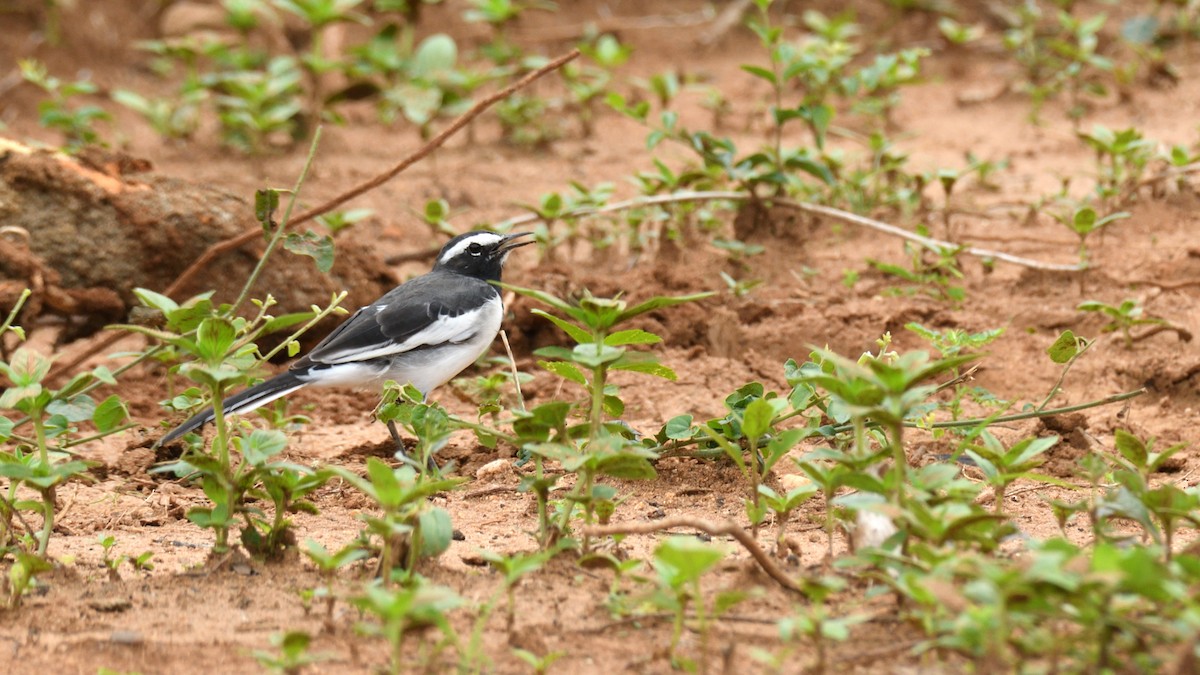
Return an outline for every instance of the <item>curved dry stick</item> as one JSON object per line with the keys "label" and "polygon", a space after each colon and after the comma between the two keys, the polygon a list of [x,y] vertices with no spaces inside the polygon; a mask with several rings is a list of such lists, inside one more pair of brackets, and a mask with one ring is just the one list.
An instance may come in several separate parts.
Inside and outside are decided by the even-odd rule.
{"label": "curved dry stick", "polygon": [[678,516],[657,521],[590,526],[582,528],[581,533],[584,537],[599,537],[620,534],[647,534],[679,528],[694,529],[713,536],[731,536],[736,540],[749,552],[765,573],[786,589],[798,593],[803,592],[802,587],[780,569],[767,553],[760,548],[754,538],[743,528],[732,522],[717,523],[687,516]]}
{"label": "curved dry stick", "polygon": [[[957,250],[970,255],[998,260],[1030,268],[1049,271],[1082,272],[1086,267],[1080,264],[1067,264],[1047,263],[1002,252],[970,246],[964,246],[950,242],[920,235],[894,225],[839,209],[785,198],[761,198],[747,192],[727,191],[682,191],[669,194],[635,198],[598,207],[587,207],[559,214],[558,218],[600,215],[649,206],[701,201],[757,201],[828,217],[879,231],[937,249]],[[496,229],[503,230],[513,226],[543,220],[539,215],[530,213],[514,217],[495,224]]]}
{"label": "curved dry stick", "polygon": [[[388,170],[344,192],[338,196],[293,218],[289,226],[297,225],[329,212],[348,201],[384,184],[443,145],[447,140],[492,105],[543,76],[558,69],[579,56],[580,52],[576,49],[529,73],[516,82],[488,96],[474,105],[423,146]],[[214,260],[225,253],[238,248],[261,236],[261,228],[257,225],[240,234],[212,245],[198,258],[168,287],[163,291],[164,295],[173,296]]]}

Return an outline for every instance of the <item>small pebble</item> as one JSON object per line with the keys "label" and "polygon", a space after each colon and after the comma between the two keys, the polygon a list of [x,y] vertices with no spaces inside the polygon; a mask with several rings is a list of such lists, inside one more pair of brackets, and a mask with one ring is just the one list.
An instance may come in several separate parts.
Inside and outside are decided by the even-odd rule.
{"label": "small pebble", "polygon": [[507,459],[497,459],[483,465],[476,470],[475,475],[476,479],[486,479],[504,474],[511,473],[512,469],[511,461]]}
{"label": "small pebble", "polygon": [[94,600],[89,602],[88,606],[97,611],[108,613],[122,612],[131,608],[132,604],[128,598],[103,598]]}
{"label": "small pebble", "polygon": [[130,645],[139,645],[143,643],[144,639],[140,632],[129,630],[119,630],[111,632],[110,641],[115,644]]}
{"label": "small pebble", "polygon": [[811,480],[806,476],[802,474],[784,474],[779,476],[778,480],[781,487],[785,493],[810,484]]}

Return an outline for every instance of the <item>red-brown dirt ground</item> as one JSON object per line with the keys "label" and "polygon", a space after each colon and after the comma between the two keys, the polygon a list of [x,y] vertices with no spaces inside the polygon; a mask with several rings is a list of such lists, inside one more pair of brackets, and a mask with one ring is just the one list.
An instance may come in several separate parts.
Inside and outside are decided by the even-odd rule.
{"label": "red-brown dirt ground", "polygon": [[[653,295],[719,291],[708,301],[656,312],[646,324],[665,338],[660,356],[680,377],[673,383],[630,374],[619,376],[629,424],[650,434],[675,415],[721,416],[724,396],[748,381],[784,392],[783,362],[805,359],[815,344],[855,358],[889,330],[899,350],[928,348],[905,324],[1006,332],[990,346],[974,381],[1001,398],[1040,403],[1060,374],[1044,351],[1064,328],[1099,340],[1068,375],[1055,405],[1075,404],[1145,387],[1146,393],[1126,403],[1086,410],[1052,454],[1047,473],[1068,478],[1075,459],[1094,445],[1111,447],[1117,427],[1172,443],[1196,443],[1200,388],[1200,351],[1171,332],[1160,332],[1127,348],[1099,317],[1075,309],[1082,300],[1140,300],[1148,313],[1200,332],[1200,285],[1178,283],[1200,279],[1200,197],[1187,185],[1137,202],[1094,248],[1084,294],[1078,276],[962,257],[966,298],[958,307],[924,293],[892,293],[899,283],[870,268],[867,259],[906,264],[901,240],[832,220],[796,217],[779,233],[753,235],[767,250],[740,263],[700,238],[669,259],[575,248],[567,260],[543,261],[532,247],[512,255],[505,281],[562,294],[588,288],[598,295],[622,292],[633,301]],[[80,448],[104,468],[101,479],[64,486],[50,554],[61,563],[16,610],[0,612],[0,672],[257,673],[253,650],[270,649],[270,636],[289,630],[306,630],[325,659],[312,672],[372,672],[388,662],[383,641],[356,633],[357,611],[340,601],[328,626],[318,608],[307,612],[298,593],[321,584],[317,571],[298,555],[276,562],[207,563],[212,539],[182,515],[205,499],[201,490],[147,472],[155,458],[140,445],[164,430],[166,381],[157,371],[134,371],[119,387],[141,427]],[[1052,263],[1075,262],[1075,235],[1045,214],[1029,219],[1018,205],[1055,191],[1065,176],[1084,186],[1096,171],[1092,152],[1079,142],[1059,100],[1048,103],[1037,126],[1030,123],[1028,98],[1000,91],[1019,74],[1000,49],[950,52],[921,14],[896,14],[883,3],[857,2],[867,35],[885,42],[930,46],[923,82],[902,89],[891,135],[915,168],[962,167],[964,154],[1010,162],[988,191],[971,182],[955,194],[957,235],[962,241]],[[461,135],[398,178],[352,202],[375,213],[344,235],[386,256],[417,253],[437,244],[417,216],[427,199],[446,198],[460,228],[514,216],[547,192],[611,181],[622,196],[635,194],[627,177],[652,167],[642,125],[604,110],[590,138],[573,133],[535,150],[504,145],[495,118],[484,116],[470,141]],[[529,672],[510,649],[563,653],[550,672],[669,672],[670,619],[613,617],[605,606],[612,575],[559,558],[521,583],[512,633],[498,610],[481,629],[482,648],[494,673]],[[525,29],[579,27],[600,17],[626,19],[620,38],[635,49],[614,87],[673,68],[720,88],[733,104],[722,131],[749,149],[763,143],[768,91],[739,68],[763,58],[751,32],[735,28],[711,49],[696,44],[709,19],[672,27],[635,19],[704,16],[702,1],[566,2]],[[464,537],[420,572],[479,606],[503,588],[499,576],[479,563],[478,551],[517,552],[534,550],[534,497],[516,490],[520,468],[477,479],[478,467],[513,454],[511,446],[489,451],[463,431],[446,448],[467,485],[437,498]],[[0,13],[0,79],[10,75],[18,58],[36,57],[67,79],[84,71],[105,89],[161,87],[131,43],[156,36],[154,12],[129,9],[144,4],[103,0],[65,8],[62,46],[34,41],[36,14]],[[250,198],[259,187],[292,185],[306,157],[303,145],[251,158],[222,148],[209,129],[187,144],[164,141],[130,112],[108,105],[116,117],[109,135],[125,152],[151,161],[156,171]],[[797,601],[774,585],[730,539],[728,557],[704,587],[761,589],[711,628],[703,647],[697,633],[685,632],[682,649],[693,656],[705,649],[708,672],[756,672],[752,649],[781,650],[774,624]],[[742,522],[745,486],[732,464],[688,458],[659,461],[655,482],[615,482],[624,498],[613,520],[630,521],[685,515]],[[387,429],[369,419],[376,399],[360,392],[306,389],[291,399],[313,422],[290,436],[289,459],[361,469],[367,456],[386,454]],[[422,144],[416,130],[402,124],[385,128],[366,110],[351,109],[346,125],[326,125],[303,199],[314,205],[387,168]],[[1196,144],[1200,95],[1200,60],[1193,44],[1178,47],[1173,59],[1182,77],[1170,88],[1136,83],[1130,100],[1100,99],[1082,123],[1136,128],[1165,143]],[[955,672],[954,662],[934,664],[908,651],[922,636],[884,604],[867,605],[871,618],[829,657],[844,672]],[[537,368],[531,349],[563,339],[519,297],[510,304],[509,329],[520,370],[538,374],[525,390],[529,405],[580,393]],[[298,535],[334,548],[360,532],[363,500],[332,482],[315,496],[321,514],[297,516]],[[17,85],[0,97],[0,132],[12,138],[56,144],[58,136],[37,126],[37,90]],[[1046,501],[1061,488],[1021,481],[1007,498],[1023,532],[1034,538],[1059,531]],[[820,503],[814,499],[792,518],[789,532],[802,546],[798,565],[819,565],[826,549]],[[154,571],[107,576],[97,536],[115,536],[118,554],[153,552]],[[459,19],[462,2],[427,8],[418,32],[460,31],[464,44],[482,37]],[[677,106],[685,123],[702,128],[712,120],[699,95],[684,91]],[[452,411],[471,418],[476,411],[468,398],[448,385],[433,396]],[[1191,447],[1169,480],[1191,487],[1199,458]],[[765,282],[742,298],[728,292],[719,272]],[[627,538],[626,554],[645,557],[662,533]],[[461,640],[469,641],[477,614],[461,609],[451,615]],[[1041,423],[1027,420],[998,431],[1013,439],[1044,431]],[[914,463],[936,448],[932,440],[913,433],[909,456]],[[566,50],[569,42],[530,40],[530,47],[551,56]],[[783,667],[801,673],[813,656],[801,647]],[[343,592],[371,574],[366,565],[340,577]],[[397,280],[422,272],[428,259],[394,267]],[[655,155],[677,167],[687,155],[664,145]],[[270,264],[312,266],[308,260],[283,254]],[[88,348],[85,340],[62,347],[64,360]],[[913,229],[901,214],[878,213],[879,218]],[[807,143],[798,125],[785,142]],[[34,343],[46,347],[52,338],[35,331]],[[435,660],[434,671],[451,670],[454,664]],[[110,351],[141,345],[132,337]]]}

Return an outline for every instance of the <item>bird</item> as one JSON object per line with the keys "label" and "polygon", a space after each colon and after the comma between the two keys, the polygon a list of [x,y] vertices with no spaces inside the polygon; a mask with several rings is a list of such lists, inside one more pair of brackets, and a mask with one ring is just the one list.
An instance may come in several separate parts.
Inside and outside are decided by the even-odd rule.
{"label": "bird", "polygon": [[[500,330],[503,312],[503,301],[496,286],[509,253],[516,248],[532,243],[531,232],[504,234],[481,230],[453,236],[441,249],[431,271],[402,283],[370,304],[363,306],[285,371],[222,401],[223,415],[246,413],[306,386],[346,386],[377,389],[389,380],[412,385],[425,396],[475,362],[488,348]],[[215,419],[211,406],[169,431],[157,445],[169,443]],[[402,456],[405,448],[393,421],[387,426]]]}

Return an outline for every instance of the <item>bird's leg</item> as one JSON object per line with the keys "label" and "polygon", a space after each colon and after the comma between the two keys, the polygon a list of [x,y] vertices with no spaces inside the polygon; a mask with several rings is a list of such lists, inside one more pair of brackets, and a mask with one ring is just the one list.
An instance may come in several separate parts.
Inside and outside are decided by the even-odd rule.
{"label": "bird's leg", "polygon": [[[397,458],[413,465],[420,469],[418,462],[408,452],[406,446],[395,425],[394,421],[388,421],[387,426],[391,436],[396,446],[396,452]],[[435,475],[439,472],[439,468],[432,456],[429,456],[426,461],[425,471]]]}

